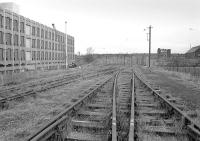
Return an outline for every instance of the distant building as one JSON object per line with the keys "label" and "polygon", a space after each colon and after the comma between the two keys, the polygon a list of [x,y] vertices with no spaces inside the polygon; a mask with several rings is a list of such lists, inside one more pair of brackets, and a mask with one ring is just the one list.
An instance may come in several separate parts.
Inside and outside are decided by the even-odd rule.
{"label": "distant building", "polygon": [[157,53],[157,57],[160,58],[169,58],[171,55],[171,49],[164,49],[158,48]]}
{"label": "distant building", "polygon": [[19,7],[16,3],[12,2],[6,2],[4,3],[0,3],[0,7],[1,9],[5,9],[15,13],[18,14],[19,14],[20,10],[19,11]]}
{"label": "distant building", "polygon": [[185,53],[185,57],[188,58],[199,58],[200,56],[200,45],[198,46],[193,47]]}

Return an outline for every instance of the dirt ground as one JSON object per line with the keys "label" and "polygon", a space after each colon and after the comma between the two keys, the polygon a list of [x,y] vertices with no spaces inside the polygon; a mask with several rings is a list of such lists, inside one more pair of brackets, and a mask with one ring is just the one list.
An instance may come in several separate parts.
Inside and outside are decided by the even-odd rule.
{"label": "dirt ground", "polygon": [[170,93],[173,97],[177,97],[183,99],[186,103],[187,107],[193,109],[193,110],[196,109],[200,110],[200,89],[198,88],[199,86],[187,79],[183,77],[180,76],[182,75],[176,75],[176,73],[169,72],[157,69],[151,69],[149,72],[149,69],[144,67],[140,69],[142,70],[148,80],[152,83],[159,86],[161,90],[165,93],[165,92]]}

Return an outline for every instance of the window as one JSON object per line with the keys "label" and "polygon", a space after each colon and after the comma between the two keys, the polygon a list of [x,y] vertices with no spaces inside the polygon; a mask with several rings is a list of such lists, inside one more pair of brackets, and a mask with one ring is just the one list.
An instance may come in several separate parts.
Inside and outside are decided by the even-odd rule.
{"label": "window", "polygon": [[11,45],[12,43],[12,34],[8,33],[5,34],[6,45]]}
{"label": "window", "polygon": [[20,22],[20,32],[23,33],[24,33],[24,22]]}
{"label": "window", "polygon": [[13,29],[14,31],[18,31],[18,22],[19,21],[15,20],[13,22]]}
{"label": "window", "polygon": [[58,35],[58,42],[60,42],[60,35]]}
{"label": "window", "polygon": [[41,49],[44,49],[44,41],[42,39],[41,44]]}
{"label": "window", "polygon": [[32,60],[36,60],[36,51],[32,51]]}
{"label": "window", "polygon": [[26,46],[27,48],[31,48],[31,39],[27,38],[26,41]]}
{"label": "window", "polygon": [[52,33],[52,40],[54,40],[54,33]]}
{"label": "window", "polygon": [[45,41],[45,49],[48,49],[48,41]]}
{"label": "window", "polygon": [[48,52],[45,52],[45,60],[48,60]]}
{"label": "window", "polygon": [[37,48],[40,48],[40,41],[41,40],[37,39]]}
{"label": "window", "polygon": [[49,48],[51,51],[51,42],[49,42]]}
{"label": "window", "polygon": [[51,60],[51,52],[49,52],[49,60]]}
{"label": "window", "polygon": [[4,53],[2,48],[0,48],[0,61],[3,61],[4,59]]}
{"label": "window", "polygon": [[55,50],[57,50],[57,44],[55,44]]}
{"label": "window", "polygon": [[21,50],[21,60],[25,60],[25,51],[23,50]]}
{"label": "window", "polygon": [[6,17],[6,27],[4,28],[11,30],[11,18],[10,17]]}
{"label": "window", "polygon": [[21,44],[20,44],[23,48],[25,45],[25,41],[24,36],[21,36],[20,39]]}
{"label": "window", "polygon": [[42,50],[41,55],[41,60],[44,60],[44,52]]}
{"label": "window", "polygon": [[0,14],[0,27],[3,28],[3,26],[4,24],[3,25],[4,20],[2,19],[4,19],[2,14]]}
{"label": "window", "polygon": [[45,31],[45,39],[48,39],[48,31]]}
{"label": "window", "polygon": [[18,35],[16,33],[14,36],[14,46],[18,46]]}
{"label": "window", "polygon": [[59,35],[55,34],[55,41],[57,41],[57,36]]}
{"label": "window", "polygon": [[14,52],[14,60],[19,60],[19,58],[18,49],[15,49]]}
{"label": "window", "polygon": [[37,60],[40,60],[40,51],[37,51]]}
{"label": "window", "polygon": [[51,32],[49,32],[49,38],[51,41]]}
{"label": "window", "polygon": [[6,49],[6,60],[12,60],[12,53],[11,49]]}
{"label": "window", "polygon": [[35,28],[36,27],[32,26],[32,35],[35,36]]}
{"label": "window", "polygon": [[37,37],[40,37],[40,29],[41,28],[37,27]]}
{"label": "window", "polygon": [[35,48],[36,46],[36,39],[32,39],[32,48]]}
{"label": "window", "polygon": [[54,43],[52,43],[52,50],[54,50]]}
{"label": "window", "polygon": [[60,60],[60,53],[58,53],[58,60]]}
{"label": "window", "polygon": [[41,33],[41,38],[44,38],[44,30],[42,28]]}
{"label": "window", "polygon": [[3,38],[4,34],[1,30],[0,32],[0,44],[3,44]]}
{"label": "window", "polygon": [[54,60],[54,51],[52,54],[52,60]]}
{"label": "window", "polygon": [[60,44],[58,44],[58,49],[60,52]]}
{"label": "window", "polygon": [[31,35],[31,26],[30,25],[26,25],[26,35]]}

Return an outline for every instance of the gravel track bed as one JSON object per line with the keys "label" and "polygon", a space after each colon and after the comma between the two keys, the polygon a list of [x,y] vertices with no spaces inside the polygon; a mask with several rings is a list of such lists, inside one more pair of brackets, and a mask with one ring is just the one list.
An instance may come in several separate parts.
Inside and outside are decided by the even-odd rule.
{"label": "gravel track bed", "polygon": [[52,90],[37,94],[36,97],[28,97],[20,101],[13,101],[10,103],[9,109],[0,111],[0,141],[20,141],[24,140],[30,135],[35,132],[46,124],[58,114],[71,105],[74,101],[74,99],[78,99],[78,95],[80,95],[83,91],[87,89],[93,84],[97,82],[101,78],[94,78],[90,80],[85,80],[77,81],[75,82]]}

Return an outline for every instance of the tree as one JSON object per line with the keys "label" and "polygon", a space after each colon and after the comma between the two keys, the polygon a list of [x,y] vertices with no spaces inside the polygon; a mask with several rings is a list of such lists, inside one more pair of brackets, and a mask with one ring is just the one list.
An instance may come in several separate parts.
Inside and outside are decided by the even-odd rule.
{"label": "tree", "polygon": [[94,61],[93,53],[94,51],[92,47],[88,47],[90,48],[87,48],[87,53],[84,58],[85,62],[90,63],[93,61]]}
{"label": "tree", "polygon": [[88,47],[87,50],[87,54],[93,54],[94,53],[94,49],[92,47]]}

